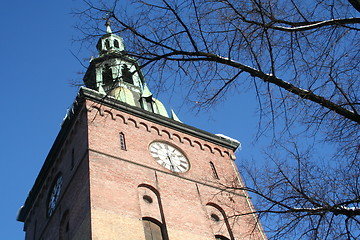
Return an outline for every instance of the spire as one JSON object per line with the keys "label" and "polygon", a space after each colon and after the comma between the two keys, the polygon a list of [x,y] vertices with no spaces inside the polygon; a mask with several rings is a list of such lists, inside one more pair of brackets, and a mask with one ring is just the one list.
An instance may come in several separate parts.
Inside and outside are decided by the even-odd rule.
{"label": "spire", "polygon": [[107,19],[105,24],[106,28],[106,32],[111,34],[112,33],[110,20],[108,19]]}
{"label": "spire", "polygon": [[152,93],[151,92],[147,86],[147,85],[148,84],[144,83],[143,91],[141,97],[148,98],[148,97],[152,97]]}
{"label": "spire", "polygon": [[172,108],[171,110],[171,119],[176,120],[174,121],[182,122],[178,117],[173,110]]}

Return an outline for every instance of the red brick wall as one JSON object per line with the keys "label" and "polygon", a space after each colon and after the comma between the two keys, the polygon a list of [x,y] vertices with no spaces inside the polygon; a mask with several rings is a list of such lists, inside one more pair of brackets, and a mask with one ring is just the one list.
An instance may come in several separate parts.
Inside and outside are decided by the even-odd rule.
{"label": "red brick wall", "polygon": [[[54,158],[54,162],[49,171],[45,181],[33,206],[25,223],[26,229],[26,239],[32,240],[35,235],[35,239],[58,239],[59,227],[62,216],[67,210],[69,213],[69,236],[75,236],[80,228],[83,234],[90,234],[90,225],[86,226],[86,222],[89,217],[90,204],[89,197],[89,172],[87,148],[88,144],[87,131],[87,116],[86,110],[80,113],[67,135]],[[63,180],[60,197],[56,209],[51,217],[47,217],[47,209],[49,192],[51,192],[52,184],[59,172],[62,172]],[[74,166],[72,169],[72,152],[74,148]]]}
{"label": "red brick wall", "polygon": [[[218,188],[221,184],[238,183],[230,157],[234,153],[228,149],[203,140],[116,110],[90,102],[86,104],[89,110],[89,146],[90,188],[92,224],[92,233],[93,239],[144,239],[141,219],[144,214],[159,220],[159,207],[149,206],[147,211],[139,190],[139,185],[146,184],[154,188],[159,194],[161,203],[155,201],[150,204],[161,204],[162,221],[166,224],[170,240],[201,239],[213,239],[215,234],[221,233],[226,236],[231,237],[223,221],[214,225],[213,221],[209,217],[213,207],[206,204],[216,204],[222,208],[228,216],[250,212],[249,207],[244,196],[235,195],[223,192]],[[164,141],[181,149],[190,161],[191,166],[189,171],[185,173],[175,174],[159,165],[148,152],[148,145],[154,141]],[[234,239],[262,239],[255,227],[255,234],[250,236],[249,232],[253,231],[255,222],[252,215],[228,219]],[[125,134],[127,151],[120,149],[119,136],[120,131]],[[214,178],[210,164],[211,160],[216,167],[220,180]]]}
{"label": "red brick wall", "polygon": [[[255,225],[254,216],[250,215],[224,220],[222,214],[232,216],[250,212],[250,206],[242,191],[235,194],[223,191],[222,185],[234,185],[239,186],[231,157],[234,153],[229,149],[204,140],[140,118],[87,100],[86,104],[69,131],[57,154],[26,222],[26,239],[33,239],[36,221],[36,239],[58,239],[60,223],[65,212],[69,212],[69,230],[67,234],[70,239],[97,239],[101,240],[112,239],[144,239],[144,232],[142,218],[152,218],[166,226],[168,237],[172,240],[203,240],[214,239],[214,235],[218,234],[237,239],[262,239]],[[147,149],[152,141],[163,141],[180,148],[190,162],[190,170],[185,173],[175,174],[159,165],[152,157]],[[58,206],[50,218],[46,218],[47,200],[52,183],[59,172],[63,174],[63,184]],[[120,132],[124,133],[127,149],[121,150],[119,136]],[[209,161],[214,163],[219,179],[215,179]],[[220,222],[214,222],[210,217],[211,213],[220,216]],[[152,203],[144,202],[143,195],[152,197]],[[75,164],[72,169],[72,152],[74,148]]]}

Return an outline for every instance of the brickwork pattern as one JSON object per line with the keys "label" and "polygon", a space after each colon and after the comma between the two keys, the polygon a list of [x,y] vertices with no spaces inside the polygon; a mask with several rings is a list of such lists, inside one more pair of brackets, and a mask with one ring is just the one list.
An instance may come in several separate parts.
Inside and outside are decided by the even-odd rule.
{"label": "brickwork pattern", "polygon": [[[86,100],[80,111],[56,153],[44,181],[25,222],[26,239],[59,239],[59,232],[65,213],[68,213],[68,228],[66,235],[68,239],[79,240],[91,239],[98,240],[117,239],[145,240],[142,218],[151,218],[163,225],[170,240],[209,240],[218,234],[233,239],[266,239],[261,234],[260,227],[256,226],[256,216],[250,215],[226,218],[229,216],[235,216],[251,212],[251,204],[246,197],[246,192],[240,191],[231,192],[223,189],[222,185],[242,186],[234,170],[234,154],[231,150],[193,135],[188,134],[157,123]],[[160,166],[150,154],[148,148],[153,141],[161,141],[180,149],[190,162],[190,170],[184,173],[174,173]],[[63,185],[56,209],[51,217],[47,217],[47,202],[53,181],[60,172],[63,177]],[[125,134],[126,150],[120,148],[120,133]],[[218,178],[214,175],[211,161],[216,169]],[[215,221],[211,215],[216,215],[220,221]]]}
{"label": "brickwork pattern", "polygon": [[[141,223],[142,217],[151,217],[166,224],[169,239],[174,240],[192,239],[197,240],[214,239],[214,234],[221,234],[231,239],[262,239],[260,232],[256,230],[254,217],[250,215],[226,219],[231,227],[230,233],[223,218],[216,224],[209,216],[217,211],[213,206],[219,206],[229,216],[239,215],[250,211],[245,197],[242,192],[235,194],[220,190],[220,185],[225,184],[238,184],[231,161],[232,151],[204,140],[169,128],[92,102],[88,102],[87,106],[89,113],[89,149],[91,212],[101,214],[96,217],[92,214],[92,227],[93,239],[133,239],[133,235],[140,236],[144,233]],[[152,157],[147,148],[152,141],[162,141],[181,149],[190,161],[191,166],[189,171],[185,173],[175,174],[159,165]],[[142,202],[143,190],[138,190],[143,185],[149,186],[158,192],[162,208],[163,220],[159,213],[158,203],[156,199],[151,204]],[[116,231],[109,225],[112,235],[102,236],[105,226],[101,223],[110,217],[114,217],[114,221],[125,221],[134,223],[132,231],[127,234],[126,225],[116,225]],[[125,133],[127,150],[121,150],[119,140],[119,132]],[[215,179],[212,173],[210,161],[214,163],[220,180]]]}
{"label": "brickwork pattern", "polygon": [[[41,239],[45,240],[50,239],[58,239],[60,222],[65,212],[69,211],[69,236],[79,235],[80,231],[82,236],[90,236],[90,203],[88,154],[87,115],[85,110],[81,112],[66,137],[62,145],[55,156],[54,163],[51,167],[38,196],[25,222],[26,240]],[[51,217],[47,216],[47,207],[49,194],[52,190],[50,189],[55,178],[60,172],[63,177],[63,181],[60,195],[57,206]],[[81,239],[81,237],[74,237],[74,239]]]}

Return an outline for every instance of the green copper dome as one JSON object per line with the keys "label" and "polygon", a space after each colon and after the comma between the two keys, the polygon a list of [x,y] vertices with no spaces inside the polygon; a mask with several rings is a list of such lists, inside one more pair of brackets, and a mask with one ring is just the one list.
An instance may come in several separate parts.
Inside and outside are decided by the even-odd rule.
{"label": "green copper dome", "polygon": [[[155,98],[147,86],[140,67],[136,59],[130,56],[126,53],[123,39],[112,32],[109,21],[106,21],[106,32],[99,40],[96,46],[100,56],[91,59],[90,64],[84,77],[84,82],[86,87],[94,90],[106,96],[112,97],[119,101],[130,105],[134,107],[138,107],[150,112],[169,118],[168,112],[162,102]],[[175,113],[172,112],[171,119],[181,122],[178,118]]]}

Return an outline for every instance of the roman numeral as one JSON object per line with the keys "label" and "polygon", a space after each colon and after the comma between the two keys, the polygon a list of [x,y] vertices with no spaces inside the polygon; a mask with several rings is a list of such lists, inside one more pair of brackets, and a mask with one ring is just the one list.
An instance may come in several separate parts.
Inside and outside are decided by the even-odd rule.
{"label": "roman numeral", "polygon": [[185,164],[183,165],[187,165],[188,164],[186,160],[184,159],[180,159],[180,163]]}
{"label": "roman numeral", "polygon": [[158,149],[152,146],[150,149],[151,152],[156,153],[157,153]]}
{"label": "roman numeral", "polygon": [[182,168],[182,170],[186,170],[187,168],[187,167],[181,164],[180,166],[179,164],[179,168]]}

